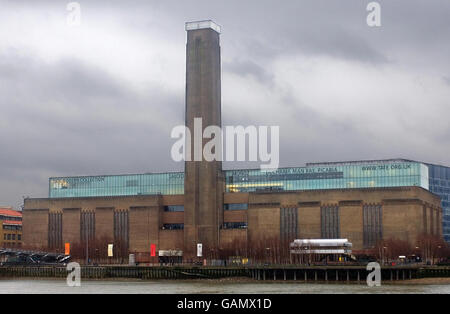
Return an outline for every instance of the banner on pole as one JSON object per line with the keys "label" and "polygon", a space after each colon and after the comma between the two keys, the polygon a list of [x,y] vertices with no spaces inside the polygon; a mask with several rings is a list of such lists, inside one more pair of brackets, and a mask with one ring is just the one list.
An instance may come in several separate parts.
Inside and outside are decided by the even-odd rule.
{"label": "banner on pole", "polygon": [[203,244],[199,243],[197,245],[197,257],[202,257],[202,245]]}
{"label": "banner on pole", "polygon": [[65,243],[65,255],[70,255],[70,243]]}
{"label": "banner on pole", "polygon": [[156,246],[155,244],[151,244],[151,257],[155,257],[156,255]]}
{"label": "banner on pole", "polygon": [[108,257],[113,257],[113,244],[108,244]]}

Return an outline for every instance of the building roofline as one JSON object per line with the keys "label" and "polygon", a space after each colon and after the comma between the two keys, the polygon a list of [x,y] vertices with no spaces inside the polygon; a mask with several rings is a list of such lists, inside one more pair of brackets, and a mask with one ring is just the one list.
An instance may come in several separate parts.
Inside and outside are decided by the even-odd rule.
{"label": "building roofline", "polygon": [[[101,199],[103,200],[108,199],[131,198],[151,198],[167,196],[173,197],[174,196],[184,196],[184,194],[162,195],[164,194],[138,194],[134,195],[121,195],[99,196],[94,196],[72,197],[58,197],[36,198],[26,198],[25,201],[44,201],[53,200],[51,201],[59,200],[70,201],[75,200],[79,201],[80,200],[90,200]],[[31,209],[24,208],[24,212]],[[41,210],[47,210],[47,208],[41,208]]]}
{"label": "building roofline", "polygon": [[394,158],[390,159],[385,159],[363,160],[344,161],[330,162],[314,162],[306,163],[307,166],[331,165],[333,165],[355,164],[372,163],[389,162],[408,162],[419,163],[427,165],[438,166],[443,167],[450,168],[450,166],[446,166],[441,164],[432,163],[423,161],[414,160],[402,158]]}
{"label": "building roofline", "polygon": [[215,31],[219,34],[221,33],[221,26],[213,21],[211,20],[201,20],[197,21],[185,22],[185,29],[186,31],[190,31],[204,29],[211,29]]}
{"label": "building roofline", "polygon": [[420,163],[424,163],[424,162],[407,159],[401,158],[394,158],[390,159],[383,159],[363,160],[353,160],[345,161],[325,162],[314,162],[306,163],[307,166],[326,165],[333,165],[354,164],[374,163],[387,162],[409,162]]}
{"label": "building roofline", "polygon": [[[276,195],[283,194],[307,193],[314,192],[319,192],[319,193],[335,191],[366,191],[364,192],[373,191],[377,191],[386,190],[397,191],[413,189],[417,189],[421,190],[430,194],[437,199],[440,200],[439,196],[428,190],[420,186],[397,186],[393,187],[388,187],[344,188],[321,189],[307,190],[291,190],[273,191],[275,190],[268,191],[268,190],[245,192],[237,192],[235,193],[227,192],[224,194],[272,194]],[[74,200],[78,201],[83,200],[105,200],[109,199],[130,198],[149,198],[169,196],[171,197],[176,196],[184,196],[185,194],[170,195],[154,194],[147,194],[145,195],[131,195],[109,196],[99,196],[77,197],[59,197],[37,198],[28,198],[24,200],[29,201],[70,201]],[[24,211],[33,210],[35,209],[30,209],[24,208]],[[41,209],[44,210],[49,210],[47,209]]]}
{"label": "building roofline", "polygon": [[[280,167],[275,170],[279,170],[297,168],[306,168],[316,166],[330,166],[332,165],[337,166],[345,164],[359,163],[363,164],[368,163],[366,164],[377,162],[407,162],[428,164],[423,162],[411,160],[403,159],[387,159],[383,160],[370,160],[352,161],[330,162],[307,163],[302,166],[294,166]],[[168,171],[166,172],[160,172],[136,173],[114,174],[108,174],[104,175],[100,174],[94,175],[67,176],[58,176],[50,177],[49,180],[54,179],[84,178],[97,177],[106,177],[129,176],[152,175],[175,174],[184,174],[184,171]],[[259,170],[265,172],[272,172],[269,170],[262,170],[259,168],[237,168],[235,169],[223,169],[224,172],[231,171],[252,171]]]}
{"label": "building roofline", "polygon": [[22,212],[11,209],[4,208],[0,208],[0,215],[14,217],[22,217]]}
{"label": "building roofline", "polygon": [[61,179],[76,178],[80,178],[101,177],[110,177],[125,176],[129,176],[150,175],[155,175],[172,174],[176,174],[185,173],[182,171],[168,171],[166,172],[156,172],[136,173],[132,173],[112,174],[104,174],[88,175],[68,176],[55,176],[49,177],[49,180],[54,179]]}

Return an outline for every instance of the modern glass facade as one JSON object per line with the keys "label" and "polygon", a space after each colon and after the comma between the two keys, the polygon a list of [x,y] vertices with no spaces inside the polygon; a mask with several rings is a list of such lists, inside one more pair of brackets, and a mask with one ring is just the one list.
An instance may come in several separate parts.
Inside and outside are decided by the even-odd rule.
{"label": "modern glass facade", "polygon": [[450,242],[450,168],[442,166],[429,164],[429,183],[430,191],[440,197],[442,202],[443,214],[442,221],[443,219],[443,231],[444,239],[448,242]]}
{"label": "modern glass facade", "polygon": [[241,170],[225,171],[226,185],[226,192],[280,191],[332,189],[363,188],[388,187],[411,186],[420,186],[428,190],[428,170],[427,166],[421,163],[413,162],[397,162],[383,163],[362,164],[327,165],[321,166],[311,166],[296,168],[284,168],[271,172],[256,170]]}
{"label": "modern glass facade", "polygon": [[[226,193],[264,191],[283,191],[333,189],[413,186],[420,186],[427,189],[429,184],[428,167],[422,163],[412,162],[395,162],[383,163],[319,166],[311,166],[295,168],[283,168],[271,172],[259,170],[231,170],[225,171]],[[55,198],[142,195],[179,195],[184,193],[184,173],[163,173],[159,174],[146,174],[107,176],[69,177],[49,178],[49,198]]]}
{"label": "modern glass facade", "polygon": [[50,178],[49,183],[49,198],[79,197],[117,196],[140,195],[180,195],[184,193],[184,173],[161,173],[159,174],[147,174],[123,175],[76,177],[68,177]]}
{"label": "modern glass facade", "polygon": [[[303,167],[281,168],[275,171],[263,171],[258,169],[242,170],[225,170],[226,193],[265,191],[285,191],[331,189],[419,186],[441,197],[443,210],[443,233],[446,241],[450,243],[450,167],[429,164],[401,159],[366,161],[328,163],[313,163]],[[113,196],[148,195],[184,195],[184,173],[180,172],[169,173],[74,177],[49,178],[49,198],[67,198]],[[239,204],[225,204],[225,210],[242,210]],[[167,208],[168,211],[183,211],[182,206]]]}

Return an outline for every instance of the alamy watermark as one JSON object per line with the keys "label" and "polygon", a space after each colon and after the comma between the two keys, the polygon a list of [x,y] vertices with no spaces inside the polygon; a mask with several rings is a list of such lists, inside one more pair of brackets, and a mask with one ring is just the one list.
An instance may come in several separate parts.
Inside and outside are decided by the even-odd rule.
{"label": "alamy watermark", "polygon": [[381,268],[380,264],[375,262],[372,262],[367,265],[366,270],[370,272],[367,277],[366,281],[368,286],[370,287],[381,286]]}
{"label": "alamy watermark", "polygon": [[66,8],[69,12],[66,19],[67,25],[72,27],[75,26],[79,26],[81,23],[81,5],[77,2],[71,2],[67,4]]}
{"label": "alamy watermark", "polygon": [[69,287],[80,287],[81,285],[81,268],[80,264],[75,262],[72,262],[67,265],[66,270],[70,272],[69,273],[66,279],[66,282]]}
{"label": "alamy watermark", "polygon": [[378,2],[374,1],[369,3],[366,8],[369,13],[366,20],[369,27],[380,27],[381,25],[381,6]]}
{"label": "alamy watermark", "polygon": [[223,129],[218,126],[208,126],[203,129],[203,123],[202,118],[195,118],[193,132],[187,127],[183,125],[177,126],[172,129],[171,138],[178,139],[173,145],[171,151],[172,159],[177,162],[186,161],[240,161],[261,162],[260,170],[276,170],[279,166],[279,126],[249,126],[244,128],[243,126],[227,126]]}

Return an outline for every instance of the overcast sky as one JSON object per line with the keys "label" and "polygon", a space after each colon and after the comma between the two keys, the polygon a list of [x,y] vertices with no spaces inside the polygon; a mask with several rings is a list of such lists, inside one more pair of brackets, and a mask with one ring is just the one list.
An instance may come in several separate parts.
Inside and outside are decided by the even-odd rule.
{"label": "overcast sky", "polygon": [[[171,161],[170,149],[174,141],[170,136],[171,128],[184,122],[184,110],[186,21],[212,19],[222,26],[222,108],[224,125],[280,125],[280,166],[303,166],[306,162],[390,158],[400,157],[450,165],[450,0],[397,0],[381,1],[381,27],[369,27],[366,22],[368,1],[359,0],[335,1],[301,0],[265,1],[261,0],[191,1],[81,1],[81,26],[67,26],[66,1],[0,1],[0,205],[21,206],[23,196],[46,197],[48,193],[48,177],[59,176],[181,171],[184,165]],[[244,167],[238,164],[226,164],[225,168]]]}

